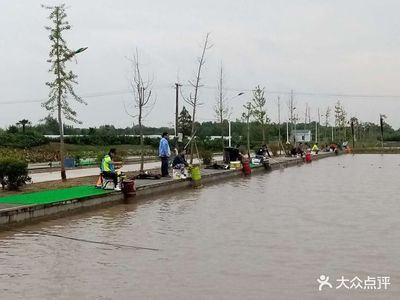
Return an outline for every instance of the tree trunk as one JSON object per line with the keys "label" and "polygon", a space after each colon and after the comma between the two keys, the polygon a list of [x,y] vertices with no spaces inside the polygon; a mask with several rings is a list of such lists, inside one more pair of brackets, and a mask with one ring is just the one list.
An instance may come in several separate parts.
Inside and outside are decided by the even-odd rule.
{"label": "tree trunk", "polygon": [[[201,70],[204,63],[205,50],[206,51],[207,50],[209,33],[207,33],[201,57],[199,61],[199,65],[197,74],[196,79],[195,89],[193,101],[193,105],[192,124],[192,128],[191,135],[194,140],[195,137],[195,126],[196,118],[197,99],[200,80]],[[192,140],[191,143],[191,155],[190,164],[193,164],[193,155],[194,145]]]}
{"label": "tree trunk", "polygon": [[262,123],[262,144],[264,145],[266,143],[265,138],[265,125],[266,124]]}
{"label": "tree trunk", "polygon": [[247,146],[248,158],[250,158],[250,128],[249,117],[247,120]]}
{"label": "tree trunk", "polygon": [[221,138],[222,152],[224,149],[224,125],[223,120],[222,109],[221,112],[220,117],[221,133]]}
{"label": "tree trunk", "polygon": [[193,112],[193,118],[191,134],[191,138],[190,142],[191,146],[190,150],[191,152],[190,164],[192,165],[193,163],[193,159],[194,143],[193,143],[195,136],[195,124],[194,119],[195,121],[195,114],[196,110],[194,107]]}
{"label": "tree trunk", "polygon": [[[140,100],[139,109],[139,115],[138,119],[140,136],[140,172],[142,173],[144,170],[144,144],[143,137],[142,118],[142,112],[143,106],[140,102],[144,100]],[[142,99],[144,98],[144,90],[142,87],[143,92],[142,97]]]}
{"label": "tree trunk", "polygon": [[62,181],[66,181],[67,180],[66,176],[65,165],[64,155],[65,157],[64,136],[62,120],[61,103],[61,92],[59,92],[58,105],[58,118],[60,137],[60,153],[61,173],[61,177]]}
{"label": "tree trunk", "polygon": [[[62,94],[61,77],[61,73],[60,75],[61,68],[60,64],[61,60],[59,50],[58,39],[57,41],[57,50],[56,54],[57,64],[57,71],[58,93],[58,97],[57,101],[58,111],[58,118],[60,137],[60,155],[61,173],[61,177],[62,181],[66,181],[67,180],[66,176],[64,156],[65,156],[64,140],[64,136],[62,118],[62,109],[61,98]],[[59,11],[57,7],[56,14],[57,23],[58,25],[59,15]],[[57,24],[57,29],[59,30],[58,26]]]}

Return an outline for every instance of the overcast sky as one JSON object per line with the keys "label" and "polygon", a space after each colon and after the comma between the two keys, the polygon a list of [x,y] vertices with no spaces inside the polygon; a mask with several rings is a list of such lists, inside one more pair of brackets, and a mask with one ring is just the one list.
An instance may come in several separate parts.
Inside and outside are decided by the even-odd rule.
{"label": "overcast sky", "polygon": [[[207,52],[202,82],[205,86],[200,92],[200,99],[204,104],[199,111],[199,121],[214,119],[213,107],[215,100],[219,68],[222,62],[226,76],[225,81],[227,98],[232,98],[240,92],[246,93],[231,100],[233,108],[232,118],[240,117],[243,103],[251,99],[251,90],[257,85],[265,87],[268,104],[267,108],[272,121],[277,121],[277,96],[281,99],[281,120],[287,119],[287,103],[290,90],[294,90],[297,110],[300,118],[304,119],[306,102],[311,107],[311,118],[316,120],[318,107],[322,115],[328,106],[333,107],[337,100],[341,100],[349,116],[355,116],[364,121],[379,122],[379,113],[387,114],[387,122],[396,128],[400,127],[400,87],[398,83],[400,70],[400,17],[400,0],[246,0],[160,1],[96,0],[64,1],[68,7],[68,20],[73,27],[64,37],[72,50],[86,45],[89,49],[77,56],[78,63],[72,62],[67,64],[79,77],[76,92],[88,102],[87,106],[73,104],[84,127],[108,124],[123,127],[132,125],[132,120],[125,112],[124,105],[133,102],[129,92],[130,67],[129,59],[137,47],[141,58],[143,73],[153,77],[154,93],[157,99],[156,105],[145,121],[145,125],[153,126],[170,125],[174,122],[175,102],[174,82],[183,83],[183,94],[189,94],[188,80],[194,77],[203,39],[208,31],[214,46]],[[59,1],[0,0],[0,113],[0,127],[5,127],[25,117],[35,123],[47,115],[40,102],[46,99],[48,92],[45,82],[52,79],[47,61],[50,44],[45,26],[49,25],[48,12],[40,4],[55,5]]]}

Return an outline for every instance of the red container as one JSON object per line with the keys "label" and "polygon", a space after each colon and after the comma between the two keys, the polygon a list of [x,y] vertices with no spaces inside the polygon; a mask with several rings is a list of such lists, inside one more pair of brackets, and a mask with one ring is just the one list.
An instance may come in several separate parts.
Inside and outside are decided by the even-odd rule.
{"label": "red container", "polygon": [[246,176],[247,175],[251,174],[251,170],[249,161],[247,160],[246,160],[242,162],[243,166],[243,172]]}
{"label": "red container", "polygon": [[125,179],[122,183],[122,192],[127,195],[132,195],[136,194],[136,189],[135,182],[134,180]]}
{"label": "red container", "polygon": [[312,161],[312,157],[311,152],[307,152],[305,157],[306,161],[307,162],[311,162]]}

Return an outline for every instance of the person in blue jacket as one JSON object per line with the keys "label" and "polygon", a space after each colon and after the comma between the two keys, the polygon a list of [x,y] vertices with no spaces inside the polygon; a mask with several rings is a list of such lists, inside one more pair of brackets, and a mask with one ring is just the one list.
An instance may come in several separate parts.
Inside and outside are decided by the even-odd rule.
{"label": "person in blue jacket", "polygon": [[168,172],[168,163],[171,153],[168,140],[169,136],[167,132],[164,132],[160,141],[159,150],[159,156],[161,160],[161,176],[164,177],[170,177],[169,173]]}

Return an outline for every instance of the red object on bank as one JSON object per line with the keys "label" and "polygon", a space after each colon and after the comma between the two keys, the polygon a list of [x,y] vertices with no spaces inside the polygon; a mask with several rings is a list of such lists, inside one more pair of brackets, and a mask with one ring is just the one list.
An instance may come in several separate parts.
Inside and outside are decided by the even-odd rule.
{"label": "red object on bank", "polygon": [[127,195],[132,195],[136,194],[136,189],[135,182],[134,180],[124,179],[122,183],[122,192]]}
{"label": "red object on bank", "polygon": [[306,162],[311,162],[312,160],[312,156],[310,151],[307,151],[306,156],[305,155]]}
{"label": "red object on bank", "polygon": [[243,167],[243,172],[246,176],[247,175],[251,174],[251,170],[249,160],[247,159],[243,159],[242,163]]}

